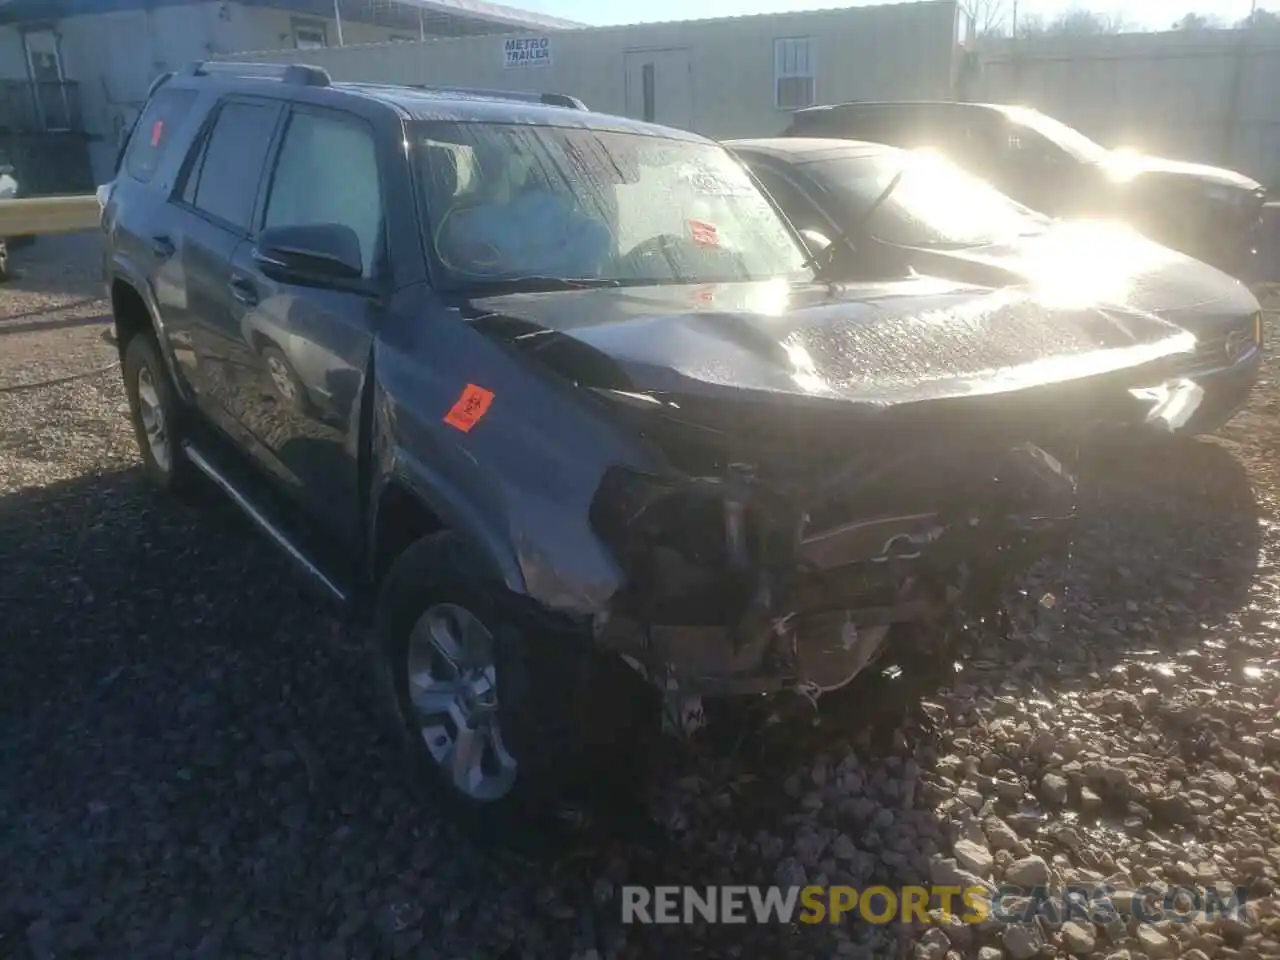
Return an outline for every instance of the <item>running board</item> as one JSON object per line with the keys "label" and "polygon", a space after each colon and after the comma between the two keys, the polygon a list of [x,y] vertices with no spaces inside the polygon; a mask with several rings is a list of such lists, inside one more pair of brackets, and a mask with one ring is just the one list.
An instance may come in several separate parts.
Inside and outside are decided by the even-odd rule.
{"label": "running board", "polygon": [[186,443],[182,449],[190,463],[204,474],[226,493],[237,506],[320,587],[333,599],[345,607],[350,603],[349,594],[330,579],[283,531],[268,515],[239,490],[234,483],[191,443]]}

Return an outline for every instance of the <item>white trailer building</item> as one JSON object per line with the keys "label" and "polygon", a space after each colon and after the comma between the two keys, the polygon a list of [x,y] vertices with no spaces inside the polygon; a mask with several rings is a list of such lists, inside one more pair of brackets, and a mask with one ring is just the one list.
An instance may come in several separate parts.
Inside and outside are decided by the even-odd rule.
{"label": "white trailer building", "polygon": [[336,79],[567,93],[582,98],[592,109],[660,122],[718,138],[772,135],[786,126],[790,110],[818,103],[855,99],[906,98],[950,99],[955,97],[963,59],[961,14],[955,0],[921,2],[721,19],[559,30],[308,50],[275,50],[231,55],[226,59],[310,63],[326,68]]}
{"label": "white trailer building", "polygon": [[159,73],[237,50],[289,47],[315,57],[326,47],[532,31],[547,32],[584,25],[484,0],[0,0],[0,153],[12,154],[24,184],[39,193],[88,190],[111,175],[119,133],[128,128],[141,108],[151,82]]}

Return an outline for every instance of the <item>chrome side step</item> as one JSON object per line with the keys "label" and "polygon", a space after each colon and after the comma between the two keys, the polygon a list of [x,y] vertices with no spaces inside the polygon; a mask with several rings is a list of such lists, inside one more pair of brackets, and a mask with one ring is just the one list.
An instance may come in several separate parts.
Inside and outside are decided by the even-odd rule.
{"label": "chrome side step", "polygon": [[186,443],[183,448],[186,456],[190,462],[223,490],[251,520],[297,563],[309,576],[338,602],[345,605],[349,600],[348,595],[328,577],[289,539],[287,535],[260,510],[219,470],[192,444]]}

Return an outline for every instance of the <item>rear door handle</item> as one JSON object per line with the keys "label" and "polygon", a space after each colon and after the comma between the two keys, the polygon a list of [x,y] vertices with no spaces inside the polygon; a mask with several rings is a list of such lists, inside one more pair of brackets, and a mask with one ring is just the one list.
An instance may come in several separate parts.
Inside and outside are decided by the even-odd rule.
{"label": "rear door handle", "polygon": [[152,238],[152,252],[156,260],[163,261],[167,260],[173,256],[176,251],[175,244],[166,236],[158,236]]}
{"label": "rear door handle", "polygon": [[230,281],[232,296],[238,301],[249,306],[254,306],[260,301],[256,287],[249,278],[242,276],[233,276]]}

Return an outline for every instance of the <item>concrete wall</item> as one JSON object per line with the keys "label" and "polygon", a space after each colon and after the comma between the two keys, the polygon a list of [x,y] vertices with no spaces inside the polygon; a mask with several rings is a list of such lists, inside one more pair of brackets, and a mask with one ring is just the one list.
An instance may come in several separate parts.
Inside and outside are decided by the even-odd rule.
{"label": "concrete wall", "polygon": [[789,113],[774,106],[774,40],[810,36],[815,59],[817,103],[857,98],[950,98],[958,71],[957,6],[949,0],[814,12],[574,30],[552,34],[551,65],[513,69],[504,68],[503,37],[497,36],[305,51],[262,51],[234,57],[268,62],[301,61],[326,67],[336,79],[551,91],[580,95],[594,110],[639,117],[636,72],[628,68],[644,51],[687,50],[689,61],[687,94],[689,105],[678,124],[712,137],[765,136],[779,132],[789,123]]}
{"label": "concrete wall", "polygon": [[968,99],[1024,103],[1054,115],[1107,146],[1125,146],[1178,158],[1233,167],[1280,189],[1280,49],[1280,38],[1265,31],[1223,31],[1182,31],[1094,38],[1038,38],[1031,40],[983,42],[976,54],[977,70],[967,87]]}

